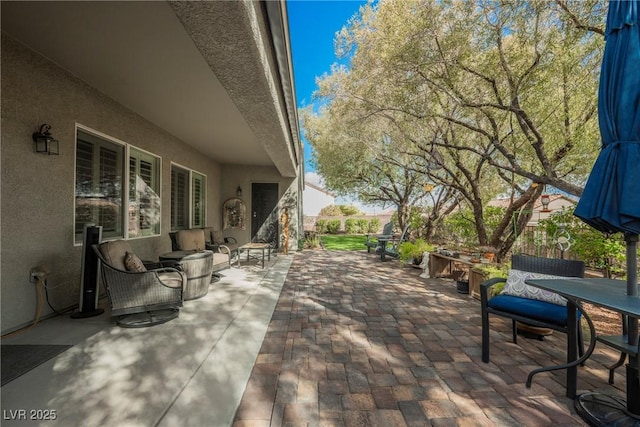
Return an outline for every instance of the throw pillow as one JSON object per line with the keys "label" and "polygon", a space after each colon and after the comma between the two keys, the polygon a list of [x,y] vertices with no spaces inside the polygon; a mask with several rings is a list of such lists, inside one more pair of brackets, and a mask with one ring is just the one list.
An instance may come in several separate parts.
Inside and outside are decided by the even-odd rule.
{"label": "throw pillow", "polygon": [[125,261],[125,266],[128,271],[135,272],[146,272],[147,270],[142,262],[138,256],[130,252],[126,252],[125,258],[124,263]]}
{"label": "throw pillow", "polygon": [[212,239],[214,244],[219,245],[224,244],[224,238],[222,232],[218,230],[214,230],[212,233]]}
{"label": "throw pillow", "polygon": [[509,271],[508,277],[503,290],[501,294],[505,295],[509,295],[547,302],[559,305],[566,306],[567,300],[560,295],[535,287],[524,284],[526,280],[535,279],[556,279],[560,278],[565,279],[568,277],[536,273],[513,269]]}

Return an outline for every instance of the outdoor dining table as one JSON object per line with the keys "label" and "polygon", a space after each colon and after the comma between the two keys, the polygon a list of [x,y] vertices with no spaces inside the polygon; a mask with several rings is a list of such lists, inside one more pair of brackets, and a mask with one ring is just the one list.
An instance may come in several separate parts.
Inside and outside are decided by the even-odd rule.
{"label": "outdoor dining table", "polygon": [[[566,279],[533,279],[525,281],[529,285],[559,294],[567,299],[568,320],[569,324],[567,342],[567,364],[549,368],[542,368],[535,370],[529,375],[528,386],[534,373],[552,369],[567,368],[566,386],[568,397],[576,399],[577,383],[577,366],[591,355],[595,347],[596,333],[594,326],[588,315],[579,304],[583,302],[602,307],[640,320],[640,298],[628,295],[626,282],[618,280],[599,278],[568,278]],[[633,418],[630,425],[636,425],[634,419],[640,419],[640,395],[637,362],[637,356],[630,354],[627,369],[626,411]],[[580,308],[590,327],[592,336],[589,348],[581,358],[577,359],[577,332],[579,325],[578,306]],[[580,404],[578,396],[576,403],[577,409]]]}

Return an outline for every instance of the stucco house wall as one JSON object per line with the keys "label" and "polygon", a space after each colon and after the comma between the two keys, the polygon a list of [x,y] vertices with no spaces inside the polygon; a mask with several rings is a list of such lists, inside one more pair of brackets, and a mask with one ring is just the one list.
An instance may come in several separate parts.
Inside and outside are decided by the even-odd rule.
{"label": "stucco house wall", "polygon": [[304,206],[304,216],[317,216],[322,208],[335,204],[335,196],[322,189],[311,184],[307,183],[303,192]]}
{"label": "stucco house wall", "polygon": [[[253,183],[273,183],[278,184],[279,207],[287,206],[292,210],[289,221],[290,234],[289,243],[289,250],[296,250],[299,230],[298,217],[295,213],[298,209],[301,202],[297,196],[298,192],[297,187],[299,182],[294,178],[282,177],[275,167],[267,166],[262,167],[224,164],[221,169],[223,178],[221,186],[222,202],[230,198],[236,197],[236,191],[238,186],[242,187],[243,194],[242,199],[247,209],[247,230],[235,229],[223,230],[223,234],[234,238],[240,243],[245,243],[251,241],[251,214],[253,210],[251,204],[251,188]],[[221,210],[219,216],[223,215]]]}
{"label": "stucco house wall", "polygon": [[[1,89],[2,128],[0,158],[2,172],[0,209],[1,323],[2,334],[32,323],[37,305],[36,286],[29,281],[31,268],[38,266],[49,271],[47,282],[51,304],[60,311],[78,305],[82,246],[75,243],[74,226],[76,129],[77,125],[161,158],[160,185],[161,206],[160,235],[130,240],[133,249],[142,259],[154,259],[171,248],[169,236],[171,211],[171,162],[206,175],[205,226],[222,228],[222,203],[242,185],[245,200],[251,201],[251,182],[276,182],[280,190],[279,208],[290,212],[290,249],[295,249],[302,213],[303,153],[299,134],[289,36],[285,1],[257,2],[246,0],[230,2],[2,2]],[[60,141],[60,156],[34,154],[31,135],[44,123],[50,124],[53,136]],[[242,232],[238,240],[244,242],[250,240],[250,229]],[[45,303],[42,318],[54,314]],[[32,25],[40,17],[48,24]]]}
{"label": "stucco house wall", "polygon": [[[81,265],[81,246],[74,244],[75,152],[75,125],[80,124],[162,157],[161,185],[162,203],[161,236],[130,240],[134,250],[142,259],[155,259],[159,253],[170,251],[170,169],[172,161],[200,172],[207,176],[207,196],[206,223],[213,226],[221,224],[219,208],[223,196],[221,192],[221,165],[199,153],[176,138],[108,98],[41,56],[3,35],[1,58],[2,124],[1,241],[1,318],[3,331],[30,323],[36,310],[36,287],[29,280],[30,269],[40,265],[50,272],[47,282],[51,304],[59,310],[78,303]],[[50,123],[52,133],[60,142],[60,156],[51,156],[34,153],[31,135],[43,123]],[[45,305],[43,315],[52,311]]]}

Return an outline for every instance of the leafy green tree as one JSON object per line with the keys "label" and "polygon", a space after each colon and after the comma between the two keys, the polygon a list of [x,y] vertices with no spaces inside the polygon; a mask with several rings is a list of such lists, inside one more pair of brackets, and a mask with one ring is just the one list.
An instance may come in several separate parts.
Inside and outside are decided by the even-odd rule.
{"label": "leafy green tree", "polygon": [[319,213],[320,216],[343,216],[343,212],[339,205],[330,205],[322,208]]}
{"label": "leafy green tree", "polygon": [[[498,169],[516,174],[530,181],[553,186],[579,196],[599,144],[596,115],[596,97],[600,60],[604,43],[600,33],[589,29],[604,24],[604,4],[600,1],[561,3],[564,7],[545,1],[486,1],[426,2],[419,7],[403,1],[387,0],[363,9],[360,19],[352,20],[349,27],[343,29],[338,42],[342,52],[353,54],[349,71],[349,86],[336,92],[340,96],[351,96],[355,99],[347,105],[362,109],[361,116],[377,115],[391,118],[397,123],[421,122],[429,118],[447,122],[462,130],[476,134],[478,138],[455,140],[455,147],[468,155],[487,156],[487,162]],[[325,76],[329,90],[345,79],[341,68],[337,80]],[[576,25],[569,12],[592,25],[586,28]]]}
{"label": "leafy green tree", "polygon": [[373,116],[369,121],[349,113],[356,111],[336,100],[316,114],[309,108],[301,110],[301,115],[305,136],[314,149],[316,170],[323,176],[327,188],[341,195],[354,195],[367,204],[393,204],[397,209],[399,227],[403,227],[407,220],[409,206],[421,203],[425,199],[424,185],[429,182],[428,178],[414,168],[415,157],[401,148],[401,144],[409,144],[400,133],[389,127],[385,121]]}
{"label": "leafy green tree", "polygon": [[338,206],[344,216],[348,216],[359,215],[362,213],[356,206],[352,205],[340,205]]}
{"label": "leafy green tree", "polygon": [[[596,95],[603,46],[604,2],[593,0],[574,2],[471,0],[415,3],[402,0],[383,0],[361,8],[360,14],[341,30],[336,43],[338,53],[349,59],[349,66],[337,66],[319,80],[318,96],[323,106],[315,112],[309,107],[303,115],[303,127],[316,152],[319,169],[333,190],[353,191],[361,195],[380,195],[398,206],[399,222],[407,221],[408,207],[423,204],[426,194],[419,189],[430,183],[447,189],[448,200],[431,214],[438,215],[461,203],[472,212],[479,244],[499,247],[499,256],[506,253],[526,223],[534,201],[546,184],[579,196],[599,146],[596,113]],[[485,203],[497,194],[508,193],[512,201],[493,232],[485,223]],[[436,150],[442,157],[436,169],[431,168]],[[518,219],[516,227],[511,226],[513,217]]]}

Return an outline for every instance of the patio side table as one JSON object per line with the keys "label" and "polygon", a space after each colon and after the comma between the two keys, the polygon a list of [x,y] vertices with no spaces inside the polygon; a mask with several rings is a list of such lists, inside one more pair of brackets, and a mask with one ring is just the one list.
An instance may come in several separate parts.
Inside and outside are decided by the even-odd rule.
{"label": "patio side table", "polygon": [[260,260],[260,258],[256,256],[252,256],[250,251],[261,251],[261,258],[262,268],[264,268],[265,262],[265,251],[266,251],[269,262],[270,260],[271,247],[269,243],[262,243],[253,242],[242,245],[238,249],[238,258],[237,265],[240,266],[241,254],[242,251],[246,252],[247,256],[247,262],[252,258]]}

